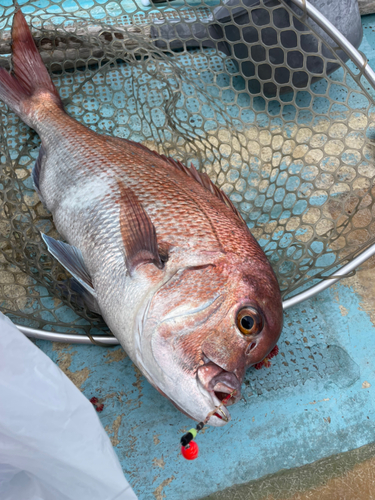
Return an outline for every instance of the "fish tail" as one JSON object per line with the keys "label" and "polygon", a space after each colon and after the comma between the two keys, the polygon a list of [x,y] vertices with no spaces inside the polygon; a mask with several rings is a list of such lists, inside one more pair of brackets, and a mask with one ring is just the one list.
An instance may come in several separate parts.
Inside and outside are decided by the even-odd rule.
{"label": "fish tail", "polygon": [[33,128],[33,116],[37,102],[46,101],[53,103],[62,109],[63,107],[60,97],[50,77],[32,37],[31,32],[21,11],[17,10],[13,18],[12,35],[12,52],[13,74],[8,73],[4,68],[0,68],[0,99],[26,123]]}

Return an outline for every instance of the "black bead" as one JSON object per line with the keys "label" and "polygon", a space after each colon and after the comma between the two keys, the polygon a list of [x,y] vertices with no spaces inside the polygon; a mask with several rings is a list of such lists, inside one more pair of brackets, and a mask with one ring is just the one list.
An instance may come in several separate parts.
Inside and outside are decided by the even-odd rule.
{"label": "black bead", "polygon": [[193,437],[193,435],[189,432],[187,433],[181,437],[181,445],[185,447],[186,446],[192,441]]}
{"label": "black bead", "polygon": [[203,429],[204,425],[204,424],[205,423],[201,422],[197,424],[196,429],[198,432]]}

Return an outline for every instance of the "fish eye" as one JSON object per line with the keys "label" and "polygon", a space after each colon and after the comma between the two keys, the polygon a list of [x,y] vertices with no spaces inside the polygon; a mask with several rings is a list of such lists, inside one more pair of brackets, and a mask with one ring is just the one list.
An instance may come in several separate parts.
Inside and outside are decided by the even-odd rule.
{"label": "fish eye", "polygon": [[238,312],[237,317],[237,325],[241,333],[246,336],[259,334],[262,330],[264,325],[263,315],[255,309],[250,307],[245,307]]}

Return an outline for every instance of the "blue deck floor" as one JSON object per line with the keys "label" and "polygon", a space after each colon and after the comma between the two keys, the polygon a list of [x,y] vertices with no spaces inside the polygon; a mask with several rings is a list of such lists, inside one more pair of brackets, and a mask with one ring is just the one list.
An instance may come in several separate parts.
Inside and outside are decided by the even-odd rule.
{"label": "blue deck floor", "polygon": [[95,396],[105,405],[99,417],[112,440],[127,477],[140,499],[163,499],[163,492],[169,500],[195,499],[237,483],[249,481],[285,468],[293,468],[339,452],[350,450],[375,440],[374,416],[375,412],[374,392],[375,376],[373,357],[375,350],[375,328],[366,312],[361,311],[360,298],[349,286],[337,285],[314,299],[296,307],[285,315],[285,326],[280,346],[280,354],[274,361],[271,368],[258,371],[251,369],[246,377],[243,400],[232,409],[232,421],[224,428],[208,428],[197,440],[200,447],[200,456],[195,462],[186,462],[179,453],[179,440],[182,433],[191,427],[191,421],[182,415],[141,376],[120,348],[109,349],[92,346],[65,346],[39,341],[38,345],[55,361],[68,371],[72,378],[88,398]]}

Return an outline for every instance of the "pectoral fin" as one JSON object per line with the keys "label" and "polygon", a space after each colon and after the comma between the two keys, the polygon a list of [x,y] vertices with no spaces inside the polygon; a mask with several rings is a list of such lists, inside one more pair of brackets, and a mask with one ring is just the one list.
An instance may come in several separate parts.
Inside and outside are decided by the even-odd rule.
{"label": "pectoral fin", "polygon": [[[96,298],[84,287],[74,278],[72,277],[58,284],[58,287],[66,298],[69,298],[80,307],[86,306],[88,310],[89,310],[97,314],[102,314]],[[76,292],[72,297],[69,291],[70,291]]]}
{"label": "pectoral fin", "polygon": [[58,241],[53,238],[41,233],[43,239],[46,244],[49,251],[60,263],[64,268],[68,270],[78,283],[84,287],[95,299],[97,297],[93,286],[91,277],[84,263],[81,251],[77,248],[61,241]]}
{"label": "pectoral fin", "polygon": [[158,250],[156,231],[152,221],[134,193],[123,185],[119,180],[118,182],[121,196],[120,199],[120,225],[121,233],[126,255],[126,266],[128,271],[131,276],[137,268],[145,264],[153,263],[159,269],[163,269],[163,263],[160,257]]}
{"label": "pectoral fin", "polygon": [[101,314],[101,310],[97,301],[95,292],[91,292],[79,282],[75,278],[71,278],[69,282],[71,290],[77,293],[82,299],[88,309],[93,312],[97,314]]}

